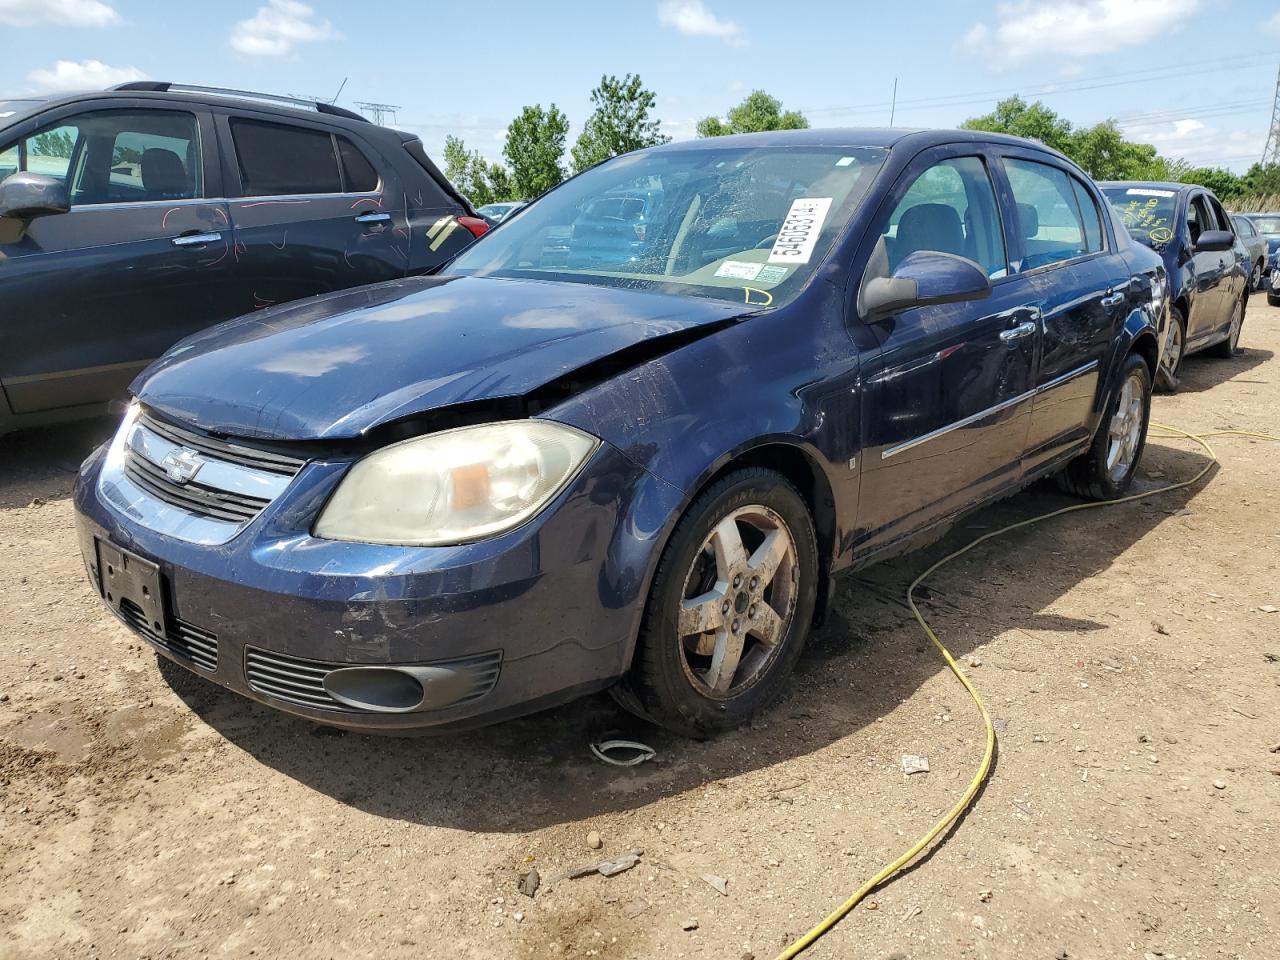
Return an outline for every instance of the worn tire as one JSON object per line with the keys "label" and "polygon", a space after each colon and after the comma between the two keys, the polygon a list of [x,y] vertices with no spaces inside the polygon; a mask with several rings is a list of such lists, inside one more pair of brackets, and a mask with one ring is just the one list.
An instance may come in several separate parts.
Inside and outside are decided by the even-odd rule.
{"label": "worn tire", "polygon": [[1178,307],[1170,306],[1170,336],[1177,330],[1178,357],[1170,368],[1166,370],[1166,362],[1170,348],[1167,344],[1158,369],[1155,384],[1156,389],[1164,393],[1174,393],[1180,384],[1180,372],[1185,356],[1186,330],[1186,321]]}
{"label": "worn tire", "polygon": [[[778,697],[798,658],[811,626],[816,601],[819,566],[816,536],[808,506],[796,488],[781,474],[762,468],[745,468],[726,475],[697,497],[677,524],[659,562],[644,611],[633,665],[616,699],[641,716],[678,733],[699,739],[743,725]],[[686,674],[682,642],[677,629],[677,618],[688,578],[708,537],[721,521],[736,510],[755,505],[766,507],[785,522],[795,547],[796,590],[792,618],[763,671],[743,691],[715,700],[697,690]]]}
{"label": "worn tire", "polygon": [[[1237,354],[1239,339],[1245,317],[1247,302],[1247,296],[1242,296],[1233,309],[1239,312],[1239,318],[1238,322],[1233,321],[1233,326],[1228,338],[1213,345],[1206,350],[1207,355],[1221,359],[1231,359]],[[1233,319],[1235,315],[1233,311]]]}
{"label": "worn tire", "polygon": [[[1112,500],[1123,496],[1131,484],[1143,452],[1150,422],[1151,398],[1151,383],[1150,368],[1140,355],[1131,352],[1125,359],[1115,392],[1108,402],[1105,415],[1101,421],[1088,451],[1069,462],[1056,478],[1060,488],[1066,492],[1083,498],[1097,500]],[[1131,375],[1140,377],[1143,398],[1141,436],[1131,464],[1123,476],[1113,480],[1107,468],[1107,458],[1110,439],[1110,427],[1119,407],[1122,386]]]}

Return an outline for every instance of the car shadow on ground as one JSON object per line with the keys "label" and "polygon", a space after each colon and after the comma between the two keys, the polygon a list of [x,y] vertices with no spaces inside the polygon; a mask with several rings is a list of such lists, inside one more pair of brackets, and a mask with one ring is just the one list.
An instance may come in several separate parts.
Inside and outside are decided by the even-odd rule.
{"label": "car shadow on ground", "polygon": [[[946,667],[913,622],[903,600],[908,583],[931,562],[989,530],[1075,502],[1045,482],[963,519],[945,538],[927,548],[840,579],[831,619],[814,635],[783,700],[754,725],[705,743],[665,734],[624,713],[606,694],[487,728],[427,737],[393,738],[334,731],[278,713],[211,684],[162,659],[160,668],[171,687],[202,719],[257,760],[344,804],[391,819],[487,832],[521,832],[623,810],[823,749],[892,712]],[[1215,466],[1200,485],[1106,509],[1069,514],[987,544],[937,574],[919,593],[923,609],[955,655],[961,658],[1012,628],[1047,633],[1052,643],[1030,636],[1021,669],[1034,670],[1034,658],[1072,638],[1077,648],[1110,624],[1062,617],[1045,611],[1069,590],[1119,562],[1127,550],[1160,523],[1183,511],[1191,497],[1213,481]],[[1208,462],[1202,453],[1164,442],[1149,444],[1136,493],[1196,475]],[[623,771],[594,760],[587,747],[592,738],[611,732],[655,746],[656,760]],[[1133,609],[1118,609],[1116,619],[1134,617]]]}
{"label": "car shadow on ground", "polygon": [[71,495],[75,477],[81,464],[97,446],[109,439],[119,421],[119,417],[101,417],[79,422],[23,431],[0,437],[0,509],[28,506],[35,498],[47,502],[65,499]]}
{"label": "car shadow on ground", "polygon": [[1203,352],[1191,355],[1185,359],[1179,374],[1178,392],[1195,393],[1211,389],[1224,381],[1231,380],[1238,382],[1267,382],[1259,380],[1249,381],[1249,372],[1272,359],[1274,355],[1273,351],[1256,348],[1240,348],[1234,357],[1229,360],[1215,357]]}

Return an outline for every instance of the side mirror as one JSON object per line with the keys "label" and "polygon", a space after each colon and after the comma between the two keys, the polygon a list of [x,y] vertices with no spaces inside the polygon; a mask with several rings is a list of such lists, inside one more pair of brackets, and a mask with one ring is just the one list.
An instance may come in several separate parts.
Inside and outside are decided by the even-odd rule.
{"label": "side mirror", "polygon": [[0,182],[0,217],[26,221],[43,216],[66,213],[70,210],[69,196],[64,182],[48,176],[26,172],[18,172]]}
{"label": "side mirror", "polygon": [[[991,294],[991,283],[982,269],[973,261],[957,255],[933,251],[917,251],[901,262],[891,276],[875,275],[870,269],[860,294],[860,312],[867,322],[874,322],[887,316],[912,308],[981,299]],[[878,258],[873,256],[870,266],[874,267]]]}
{"label": "side mirror", "polygon": [[1235,241],[1235,235],[1228,231],[1218,230],[1206,230],[1201,233],[1194,246],[1195,252],[1222,252],[1233,249]]}

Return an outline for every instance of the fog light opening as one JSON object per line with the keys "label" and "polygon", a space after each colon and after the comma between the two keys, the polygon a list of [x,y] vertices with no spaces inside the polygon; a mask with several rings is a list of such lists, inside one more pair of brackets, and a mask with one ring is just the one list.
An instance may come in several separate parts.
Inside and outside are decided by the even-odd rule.
{"label": "fog light opening", "polygon": [[353,667],[330,671],[323,679],[324,688],[334,699],[349,707],[376,712],[395,713],[413,711],[421,705],[424,697],[424,687],[415,677],[399,669],[378,667]]}

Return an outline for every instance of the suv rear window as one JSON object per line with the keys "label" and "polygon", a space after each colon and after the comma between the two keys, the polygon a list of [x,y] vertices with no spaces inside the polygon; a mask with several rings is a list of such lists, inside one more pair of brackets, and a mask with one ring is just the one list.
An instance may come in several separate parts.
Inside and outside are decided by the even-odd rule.
{"label": "suv rear window", "polygon": [[243,193],[247,196],[342,193],[342,181],[332,136],[326,132],[297,127],[233,118],[231,128],[241,176]]}

